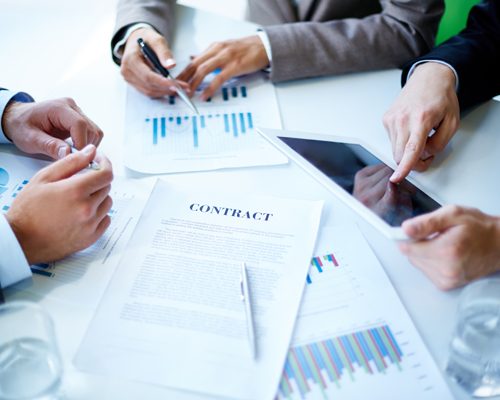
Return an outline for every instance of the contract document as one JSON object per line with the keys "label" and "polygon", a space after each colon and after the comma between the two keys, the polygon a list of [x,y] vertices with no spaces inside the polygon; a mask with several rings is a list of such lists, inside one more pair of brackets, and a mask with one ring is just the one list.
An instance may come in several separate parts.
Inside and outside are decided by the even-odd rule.
{"label": "contract document", "polygon": [[126,119],[124,142],[125,151],[124,160],[126,166],[139,172],[152,174],[221,169],[227,168],[283,164],[287,162],[287,158],[264,139],[256,131],[257,126],[281,129],[280,115],[274,87],[263,72],[236,79],[226,82],[210,101],[202,102],[199,98],[199,93],[215,75],[211,74],[192,99],[201,114],[196,115],[177,97],[151,99],[131,87],[127,88]]}
{"label": "contract document", "polygon": [[[322,202],[291,200],[232,194],[208,194],[195,190],[180,190],[159,180],[78,352],[75,363],[83,371],[107,374],[216,396],[243,399],[272,399],[276,392],[292,333],[321,216]],[[242,262],[246,263],[249,280],[249,288],[256,339],[256,359],[252,356],[240,286],[240,272]]]}
{"label": "contract document", "polygon": [[379,262],[357,227],[353,225],[321,229],[306,281],[306,286],[290,350],[288,354],[278,392],[278,399],[369,399],[376,400],[395,399],[444,400],[453,398],[444,380]]}
{"label": "contract document", "polygon": [[[109,281],[120,258],[123,250],[134,229],[152,190],[155,180],[132,180],[121,178],[114,178],[110,195],[113,200],[113,206],[109,213],[111,220],[111,225],[101,237],[93,245],[62,260],[44,264],[32,265],[33,281],[31,286],[22,289],[42,296],[48,294],[67,303],[72,302],[92,308],[96,307]],[[2,154],[0,160],[0,208],[4,214],[8,212],[15,198],[29,183],[30,179],[42,168],[50,164],[50,162],[28,157]],[[80,173],[95,173],[91,170],[85,170]]]}

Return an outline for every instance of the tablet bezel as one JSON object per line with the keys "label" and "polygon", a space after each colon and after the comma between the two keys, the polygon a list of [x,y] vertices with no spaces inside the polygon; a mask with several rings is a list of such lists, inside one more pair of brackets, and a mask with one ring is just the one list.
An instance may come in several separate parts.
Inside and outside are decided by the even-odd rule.
{"label": "tablet bezel", "polygon": [[[367,151],[392,169],[396,168],[394,162],[386,159],[361,140],[343,136],[335,135],[270,129],[262,128],[256,129],[261,135],[314,178],[327,189],[387,237],[394,240],[408,240],[409,238],[404,232],[401,227],[395,227],[391,226],[367,207],[355,198],[298,153],[277,137],[284,137],[317,140],[360,145]],[[442,206],[443,202],[434,194],[430,194],[412,179],[407,177],[406,179],[437,202]]]}

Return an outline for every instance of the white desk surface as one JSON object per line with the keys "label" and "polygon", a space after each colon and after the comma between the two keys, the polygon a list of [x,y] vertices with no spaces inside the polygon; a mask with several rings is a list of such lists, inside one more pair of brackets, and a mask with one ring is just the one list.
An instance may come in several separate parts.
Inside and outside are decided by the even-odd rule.
{"label": "white desk surface", "polygon": [[[103,129],[106,136],[100,148],[112,159],[116,175],[142,177],[123,168],[121,145],[124,118],[125,84],[110,57],[109,43],[114,21],[115,1],[90,0],[85,2],[20,0],[3,0],[0,45],[1,85],[13,89],[29,91],[38,100],[67,96],[73,97],[84,111]],[[380,235],[296,166],[290,164],[285,166],[184,174],[165,176],[171,182],[191,182],[199,187],[233,187],[243,191],[291,198],[322,199],[326,201],[323,225],[356,221],[359,225],[384,267],[439,366],[443,366],[454,321],[459,290],[445,293],[439,291],[399,253],[394,243]],[[399,70],[385,71],[308,80],[277,85],[284,129],[332,133],[361,138],[391,160],[390,144],[381,122],[382,115],[399,92]],[[500,202],[494,201],[498,190],[489,184],[499,167],[496,155],[500,153],[500,103],[490,102],[472,113],[463,123],[463,127],[446,153],[427,174],[414,176],[418,182],[445,202],[473,205],[491,213],[500,214]],[[64,304],[48,295],[36,300],[49,310],[55,319],[58,339],[65,362],[64,393],[70,399],[97,399],[172,398],[172,393],[164,388],[81,373],[75,370],[71,362],[93,313],[93,309],[83,304]],[[248,24],[224,20],[216,21],[215,17],[185,8],[178,16],[183,20],[178,38],[187,46],[203,48],[213,40],[245,35],[254,32],[254,27]],[[23,291],[9,290],[6,295],[11,299],[28,297]],[[456,398],[468,398],[452,385]],[[12,151],[4,146],[0,152]],[[174,398],[183,398],[182,394],[176,393]]]}

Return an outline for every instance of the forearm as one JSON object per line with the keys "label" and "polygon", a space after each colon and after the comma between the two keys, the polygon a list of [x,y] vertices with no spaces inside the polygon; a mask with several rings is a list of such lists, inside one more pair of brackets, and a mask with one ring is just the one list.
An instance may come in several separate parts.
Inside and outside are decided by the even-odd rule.
{"label": "forearm", "polygon": [[[112,38],[111,45],[112,51],[116,44],[122,38],[129,25],[142,22],[149,24],[168,40],[172,37],[175,14],[175,0],[120,0],[117,7],[117,15],[115,27]],[[114,61],[118,62],[115,56],[113,56]]]}
{"label": "forearm", "polygon": [[377,69],[399,67],[412,58],[429,50],[432,45],[441,10],[437,5],[425,14],[420,9],[401,11],[391,3],[383,12],[360,19],[353,18],[323,22],[303,22],[264,27],[271,44],[273,69],[271,75],[273,82],[308,77]]}

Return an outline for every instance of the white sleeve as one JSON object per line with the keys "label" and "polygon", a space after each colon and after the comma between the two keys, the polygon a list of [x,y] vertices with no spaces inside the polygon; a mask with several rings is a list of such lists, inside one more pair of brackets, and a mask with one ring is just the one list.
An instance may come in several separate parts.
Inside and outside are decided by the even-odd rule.
{"label": "white sleeve", "polygon": [[4,112],[7,105],[11,100],[22,102],[32,102],[33,98],[26,93],[20,92],[14,92],[4,89],[0,89],[0,144],[12,143],[4,134],[2,125],[3,117]]}
{"label": "white sleeve", "polygon": [[2,287],[6,287],[23,280],[31,277],[31,271],[25,256],[19,243],[7,220],[4,215],[0,215],[0,281]]}
{"label": "white sleeve", "polygon": [[455,83],[456,83],[455,87],[456,91],[458,91],[459,85],[459,79],[458,74],[453,66],[452,67],[449,63],[439,60],[421,60],[412,65],[412,66],[409,71],[407,76],[407,80],[410,78],[414,71],[416,67],[422,64],[430,62],[444,65],[450,68],[454,74],[455,76]]}
{"label": "white sleeve", "polygon": [[264,30],[259,30],[258,29],[257,34],[260,39],[261,40],[266,52],[269,62],[269,63],[271,67],[272,60],[272,56],[271,45],[268,37]]}

